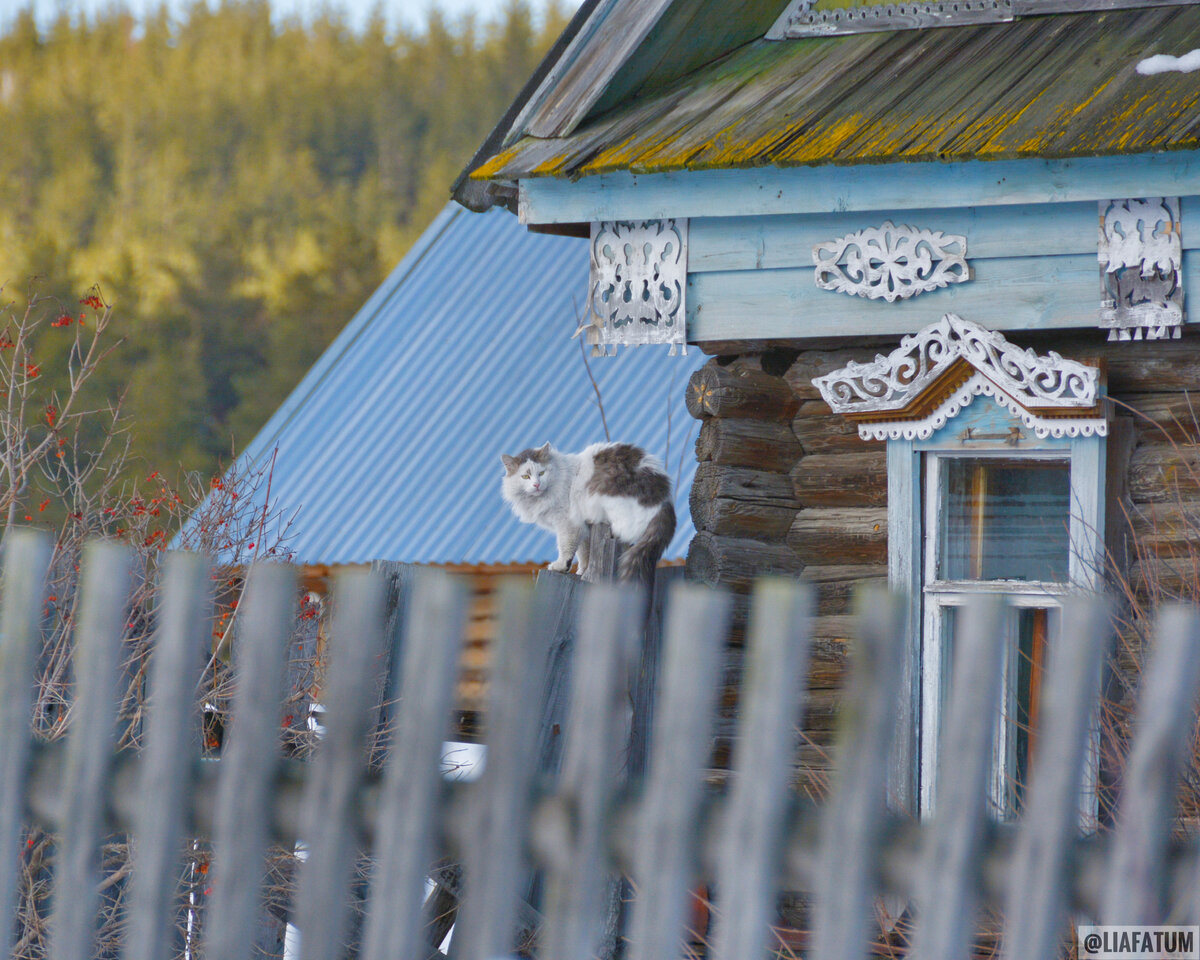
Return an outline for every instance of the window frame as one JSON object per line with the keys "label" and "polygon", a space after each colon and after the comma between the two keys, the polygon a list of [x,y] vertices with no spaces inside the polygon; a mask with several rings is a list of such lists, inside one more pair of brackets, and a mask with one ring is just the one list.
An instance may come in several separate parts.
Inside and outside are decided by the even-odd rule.
{"label": "window frame", "polygon": [[[1066,592],[1100,590],[1103,581],[1104,559],[1106,438],[1102,436],[1041,438],[988,396],[977,396],[926,440],[891,439],[887,441],[889,584],[909,597],[900,714],[888,783],[893,805],[912,814],[927,815],[932,803],[936,758],[928,755],[936,734],[936,708],[926,702],[943,682],[939,671],[925,662],[939,652],[931,647],[936,630],[927,630],[926,573],[936,542],[937,476],[940,463],[949,457],[1063,459],[1069,461],[1068,581],[1065,585],[1017,581],[948,581],[934,582],[936,603],[959,605],[970,593],[995,592],[1007,594],[1017,606],[1052,606]],[[1089,776],[1081,809],[1087,817],[1095,808],[1095,776]],[[1092,756],[1098,751],[1098,726],[1094,724]],[[1005,704],[1013,686],[1006,679]]]}

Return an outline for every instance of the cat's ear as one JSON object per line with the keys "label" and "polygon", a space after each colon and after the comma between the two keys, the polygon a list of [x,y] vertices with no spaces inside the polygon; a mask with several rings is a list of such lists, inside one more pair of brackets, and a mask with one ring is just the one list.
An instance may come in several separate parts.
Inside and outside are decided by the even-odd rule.
{"label": "cat's ear", "polygon": [[544,462],[548,460],[551,450],[551,444],[548,440],[538,451],[539,458]]}
{"label": "cat's ear", "polygon": [[506,454],[501,454],[501,459],[506,471],[506,475],[512,475],[516,470],[519,462],[513,457]]}

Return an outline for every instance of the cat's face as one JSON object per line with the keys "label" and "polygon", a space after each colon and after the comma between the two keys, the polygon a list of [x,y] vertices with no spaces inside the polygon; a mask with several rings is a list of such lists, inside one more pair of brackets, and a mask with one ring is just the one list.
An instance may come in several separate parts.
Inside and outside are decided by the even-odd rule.
{"label": "cat's face", "polygon": [[506,472],[504,484],[508,489],[528,497],[538,497],[544,493],[552,477],[552,465],[550,453],[550,444],[546,443],[542,448],[525,450],[513,457],[502,453],[501,457]]}

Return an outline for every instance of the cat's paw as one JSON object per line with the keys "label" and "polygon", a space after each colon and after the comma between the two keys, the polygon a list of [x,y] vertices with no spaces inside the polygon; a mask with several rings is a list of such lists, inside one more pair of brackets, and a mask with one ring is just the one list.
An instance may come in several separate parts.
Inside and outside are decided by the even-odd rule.
{"label": "cat's paw", "polygon": [[566,560],[555,560],[548,565],[548,570],[554,572],[567,572],[570,565],[570,559]]}
{"label": "cat's paw", "polygon": [[581,577],[585,575],[588,569],[587,564],[581,562],[577,566],[574,572],[576,575]]}

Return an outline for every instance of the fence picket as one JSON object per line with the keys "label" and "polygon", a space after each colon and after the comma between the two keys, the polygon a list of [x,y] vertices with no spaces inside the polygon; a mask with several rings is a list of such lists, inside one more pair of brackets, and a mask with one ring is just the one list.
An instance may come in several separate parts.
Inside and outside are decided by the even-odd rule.
{"label": "fence picket", "polygon": [[1009,869],[1004,917],[1003,957],[1014,960],[1057,955],[1065,914],[1066,869],[1073,839],[1079,831],[1081,774],[1090,733],[1092,712],[1097,704],[1102,661],[1111,632],[1109,607],[1102,600],[1076,597],[1064,602],[1061,634],[1050,649],[1039,713],[1042,728],[1055,733],[1041,740],[1032,761],[1023,817]]}
{"label": "fence picket", "polygon": [[886,800],[887,759],[899,705],[896,678],[900,673],[903,645],[900,641],[907,611],[900,598],[879,590],[862,590],[856,598],[857,643],[854,647],[849,681],[840,715],[843,726],[835,748],[836,780],[823,818],[814,917],[814,957],[818,960],[861,960],[867,952],[880,844],[887,821]]}
{"label": "fence picket", "polygon": [[117,709],[117,680],[131,577],[131,551],[126,547],[102,540],[86,544],[81,561],[81,591],[74,657],[75,695],[67,738],[66,776],[60,810],[61,841],[55,879],[56,891],[51,915],[50,956],[56,960],[79,960],[92,955],[97,922],[100,843],[105,833]]}
{"label": "fence picket", "polygon": [[369,911],[365,931],[364,960],[426,960],[426,946],[422,928],[422,902],[425,880],[433,855],[442,782],[438,765],[448,719],[465,623],[467,596],[463,582],[431,569],[413,572],[412,600],[405,617],[402,661],[400,698],[393,711],[396,718],[381,797],[375,852],[378,861],[370,886]]}
{"label": "fence picket", "polygon": [[1002,667],[1005,653],[1004,608],[998,596],[975,597],[963,612],[961,634],[956,638],[955,661],[947,711],[941,737],[936,807],[921,864],[918,920],[912,957],[916,960],[962,960],[969,957],[977,903],[978,880],[976,875],[987,819],[987,804],[994,733],[1001,703]]}
{"label": "fence picket", "polygon": [[720,644],[726,632],[731,605],[729,595],[688,583],[677,583],[671,590],[667,619],[663,686],[656,710],[649,749],[651,758],[646,787],[638,808],[633,882],[636,888],[629,933],[630,960],[657,960],[678,955],[684,928],[688,891],[698,874],[696,848],[698,815],[703,793],[703,775],[710,748],[709,735],[716,695]]}
{"label": "fence picket", "polygon": [[813,604],[812,590],[783,579],[765,579],[756,584],[751,612],[749,665],[740,696],[742,718],[739,725],[731,794],[722,824],[721,851],[717,874],[718,910],[712,955],[715,960],[741,960],[763,956],[783,857],[785,813],[787,807],[794,727],[801,719],[806,699],[810,640],[809,625]]}
{"label": "fence picket", "polygon": [[279,767],[280,710],[284,692],[286,648],[296,616],[298,595],[295,569],[278,563],[258,563],[251,567],[244,596],[240,604],[233,658],[237,671],[232,720],[225,738],[214,820],[214,864],[205,955],[214,960],[247,960],[251,953],[265,867],[264,862],[271,825],[271,794]]}
{"label": "fence picket", "polygon": [[335,583],[324,700],[324,731],[306,784],[304,824],[308,857],[302,865],[293,921],[301,929],[301,960],[330,960],[343,955],[348,916],[348,889],[361,837],[357,800],[367,757],[366,735],[373,717],[374,697],[363,697],[363,691],[372,689],[372,678],[381,671],[384,583],[382,575],[369,571],[352,571],[339,574]]}
{"label": "fence picket", "polygon": [[149,695],[149,719],[141,768],[140,792],[137,801],[138,832],[133,861],[134,868],[128,931],[124,954],[127,960],[158,960],[164,944],[171,942],[175,895],[179,881],[180,849],[200,744],[197,706],[194,694],[202,667],[205,643],[211,643],[212,613],[211,567],[208,558],[200,554],[172,553],[165,562],[161,619],[154,648]]}
{"label": "fence picket", "polygon": [[[864,960],[877,896],[898,894],[916,900],[914,960],[962,960],[969,956],[977,899],[1005,891],[1003,955],[1013,960],[1056,955],[1069,903],[1109,923],[1161,923],[1183,904],[1199,914],[1200,863],[1192,843],[1174,850],[1178,776],[1190,749],[1200,677],[1200,611],[1164,608],[1142,682],[1115,830],[1078,844],[1081,798],[1093,795],[1083,760],[1095,736],[1101,666],[1112,627],[1107,604],[1095,598],[1067,600],[1044,674],[1037,742],[1017,828],[998,830],[988,820],[988,789],[1001,696],[1005,614],[997,598],[970,601],[961,615],[940,750],[936,808],[928,821],[900,820],[886,810],[887,757],[896,723],[905,603],[876,591],[860,597],[848,688],[843,692],[832,795],[821,806],[795,805],[787,788],[794,726],[806,702],[812,595],[793,581],[764,581],[755,588],[731,777],[720,803],[708,804],[704,782],[731,598],[690,583],[672,587],[664,637],[662,687],[650,701],[658,647],[638,655],[647,607],[626,588],[553,576],[501,584],[499,639],[493,649],[485,772],[474,785],[445,785],[438,769],[467,613],[465,586],[443,572],[405,569],[404,641],[393,643],[387,585],[378,573],[356,572],[339,577],[331,607],[331,665],[323,691],[326,732],[311,763],[280,763],[285,658],[298,613],[296,572],[276,563],[253,566],[236,620],[234,707],[219,765],[197,761],[196,677],[211,634],[212,570],[203,556],[174,554],[165,563],[143,753],[115,755],[120,667],[132,553],[111,543],[86,546],[74,653],[75,695],[66,742],[32,749],[29,720],[50,545],[45,537],[14,530],[5,544],[0,656],[0,922],[11,922],[21,861],[14,854],[25,816],[60,833],[48,949],[54,960],[80,960],[95,953],[100,843],[111,829],[135,831],[124,958],[150,960],[180,952],[171,938],[181,841],[190,825],[216,839],[203,952],[214,960],[248,960],[254,948],[268,840],[303,840],[308,848],[293,909],[303,960],[333,960],[349,952],[351,877],[360,852],[376,858],[362,931],[364,960],[428,960],[422,895],[434,861],[449,854],[464,861],[439,860],[445,899],[465,897],[452,949],[458,960],[490,960],[530,946],[522,938],[536,931],[538,955],[563,960],[605,955],[614,941],[614,859],[635,881],[627,954],[630,960],[670,960],[681,955],[688,895],[702,879],[716,881],[712,960],[754,960],[763,954],[780,879],[815,896],[812,960]],[[372,774],[367,739],[388,676],[401,679],[401,696],[380,715],[394,719],[381,777]],[[630,721],[654,707],[649,749],[628,753]],[[534,866],[544,870],[546,916],[527,903]],[[640,796],[629,800],[622,781],[645,767]]]}
{"label": "fence picket", "polygon": [[487,751],[484,773],[471,788],[466,828],[458,839],[464,862],[466,896],[454,936],[454,951],[458,960],[488,960],[511,953],[517,903],[527,869],[523,856],[534,768],[536,723],[540,705],[546,642],[544,623],[555,615],[544,591],[532,591],[527,582],[510,578],[500,588],[500,625],[490,680]]}
{"label": "fence picket", "polygon": [[16,906],[16,891],[20,867],[17,851],[22,825],[25,791],[31,742],[30,718],[36,647],[42,623],[47,571],[52,553],[49,537],[31,530],[15,529],[8,532],[4,549],[3,597],[0,607],[0,931],[0,956],[8,956],[13,925],[4,923],[2,918],[11,917]]}
{"label": "fence picket", "polygon": [[1165,861],[1179,776],[1194,728],[1197,684],[1200,679],[1200,617],[1194,609],[1172,603],[1161,611],[1155,633],[1157,642],[1143,674],[1131,752],[1126,768],[1101,911],[1102,922],[1113,924],[1147,924],[1164,922]]}
{"label": "fence picket", "polygon": [[564,753],[557,795],[542,807],[537,840],[548,864],[546,926],[540,946],[544,955],[562,960],[583,960],[598,954],[609,897],[611,871],[607,854],[607,831],[611,801],[626,759],[630,707],[627,690],[642,606],[638,591],[609,584],[597,584],[587,589],[579,610],[578,635]]}

